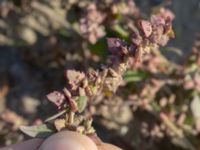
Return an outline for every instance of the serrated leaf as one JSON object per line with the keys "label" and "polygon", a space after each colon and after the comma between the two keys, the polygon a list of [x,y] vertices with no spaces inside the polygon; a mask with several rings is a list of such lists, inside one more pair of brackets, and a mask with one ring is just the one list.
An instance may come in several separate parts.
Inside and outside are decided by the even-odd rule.
{"label": "serrated leaf", "polygon": [[87,105],[87,102],[88,100],[87,96],[80,96],[77,101],[78,107],[78,111],[79,113],[83,112]]}
{"label": "serrated leaf", "polygon": [[53,134],[54,132],[53,130],[49,128],[46,124],[41,124],[43,125],[33,126],[21,126],[20,129],[23,133],[31,137],[36,138],[36,137],[39,138],[46,138]]}

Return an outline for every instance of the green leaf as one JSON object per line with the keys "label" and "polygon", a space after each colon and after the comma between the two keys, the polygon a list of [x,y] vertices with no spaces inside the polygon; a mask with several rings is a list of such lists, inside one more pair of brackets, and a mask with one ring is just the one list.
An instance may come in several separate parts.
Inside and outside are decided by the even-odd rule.
{"label": "green leaf", "polygon": [[78,107],[78,111],[79,113],[83,112],[87,105],[87,102],[88,100],[87,96],[80,96],[77,101]]}
{"label": "green leaf", "polygon": [[43,125],[33,126],[21,126],[20,129],[23,133],[31,137],[38,138],[46,138],[53,134],[54,132],[53,130],[49,128],[46,124],[41,124]]}
{"label": "green leaf", "polygon": [[161,109],[157,102],[153,101],[151,104],[152,107],[155,112],[160,112],[161,110]]}
{"label": "green leaf", "polygon": [[119,25],[117,24],[113,26],[114,31],[118,34],[120,35],[118,36],[121,36],[123,38],[127,38],[129,35],[130,34]]}
{"label": "green leaf", "polygon": [[127,71],[124,75],[123,77],[125,81],[130,82],[139,81],[143,80],[148,77],[148,76],[147,72],[141,71]]}
{"label": "green leaf", "polygon": [[64,110],[63,110],[52,116],[46,119],[45,122],[49,122],[59,117],[67,112],[67,109],[66,109]]}

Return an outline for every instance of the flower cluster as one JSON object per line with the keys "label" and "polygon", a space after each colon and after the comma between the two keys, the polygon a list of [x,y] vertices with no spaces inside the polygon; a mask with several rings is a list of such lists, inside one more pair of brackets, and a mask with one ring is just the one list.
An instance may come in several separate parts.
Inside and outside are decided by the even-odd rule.
{"label": "flower cluster", "polygon": [[[142,53],[147,52],[151,49],[154,49],[160,46],[165,46],[169,40],[170,38],[174,38],[174,33],[172,29],[172,22],[174,18],[174,16],[170,13],[166,14],[163,12],[168,12],[168,10],[162,9],[159,13],[152,16],[151,15],[150,21],[145,20],[141,20],[137,22],[137,25],[138,29],[134,29],[134,31],[131,36],[132,46],[134,49],[137,48],[136,54],[134,55],[138,56],[137,59],[140,60],[140,55],[141,57]],[[164,13],[165,15],[165,16],[163,15]]]}

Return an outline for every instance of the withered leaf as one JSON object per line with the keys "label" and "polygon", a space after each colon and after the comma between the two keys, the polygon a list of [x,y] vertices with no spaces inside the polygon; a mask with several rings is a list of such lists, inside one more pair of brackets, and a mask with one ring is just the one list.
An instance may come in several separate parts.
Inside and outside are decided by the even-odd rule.
{"label": "withered leaf", "polygon": [[78,111],[79,113],[83,112],[87,105],[87,102],[88,100],[87,96],[80,96],[77,101],[78,107]]}
{"label": "withered leaf", "polygon": [[64,101],[65,97],[61,92],[55,91],[47,95],[48,100],[52,102],[59,108],[60,108]]}
{"label": "withered leaf", "polygon": [[34,126],[21,126],[20,129],[23,133],[31,137],[36,138],[46,138],[53,134],[54,132],[53,130],[49,128],[46,124],[40,124],[42,125]]}

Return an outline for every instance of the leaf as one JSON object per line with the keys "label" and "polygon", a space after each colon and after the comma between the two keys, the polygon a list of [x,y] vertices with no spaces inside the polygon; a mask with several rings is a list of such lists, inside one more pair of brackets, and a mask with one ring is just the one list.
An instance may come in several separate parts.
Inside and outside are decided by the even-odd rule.
{"label": "leaf", "polygon": [[162,16],[158,15],[152,15],[151,18],[152,19],[150,19],[152,24],[157,26],[161,26],[165,25],[165,20]]}
{"label": "leaf", "polygon": [[125,41],[124,43],[121,39],[117,38],[107,38],[107,41],[108,49],[112,54],[116,54],[120,52],[119,51],[121,50],[121,48],[126,46]]}
{"label": "leaf", "polygon": [[138,46],[142,43],[143,40],[139,32],[140,31],[134,30],[132,34],[131,35],[131,43],[132,41],[133,45]]}
{"label": "leaf", "polygon": [[146,72],[142,71],[127,71],[123,77],[125,81],[129,82],[140,81],[146,78],[147,78],[148,74]]}
{"label": "leaf", "polygon": [[197,94],[192,101],[190,106],[191,108],[192,113],[195,119],[200,119],[200,98]]}
{"label": "leaf", "polygon": [[58,108],[63,104],[65,97],[61,92],[55,91],[47,95],[48,100],[54,103]]}
{"label": "leaf", "polygon": [[140,22],[140,26],[143,33],[144,33],[145,37],[149,37],[151,35],[152,31],[152,27],[151,23],[145,20],[141,20]]}
{"label": "leaf", "polygon": [[195,95],[193,100],[192,101],[190,106],[191,108],[192,113],[194,118],[196,129],[199,133],[200,129],[200,97],[197,95]]}
{"label": "leaf", "polygon": [[115,32],[119,34],[119,36],[123,38],[124,39],[128,37],[129,36],[129,32],[125,30],[124,29],[124,28],[117,24],[112,27]]}
{"label": "leaf", "polygon": [[68,81],[71,86],[72,89],[75,90],[79,87],[78,86],[79,82],[83,80],[85,78],[85,74],[82,72],[77,71],[73,70],[67,70],[66,73],[66,77]]}
{"label": "leaf", "polygon": [[59,117],[67,112],[67,109],[66,109],[64,110],[63,110],[52,116],[46,119],[45,122],[49,122]]}
{"label": "leaf", "polygon": [[46,138],[53,134],[54,132],[53,130],[49,128],[46,124],[41,124],[43,125],[33,126],[21,126],[20,129],[23,133],[31,137],[36,138],[36,137],[39,138]]}
{"label": "leaf", "polygon": [[88,100],[87,96],[80,96],[77,101],[78,107],[78,111],[79,113],[83,112],[87,105],[87,102]]}

